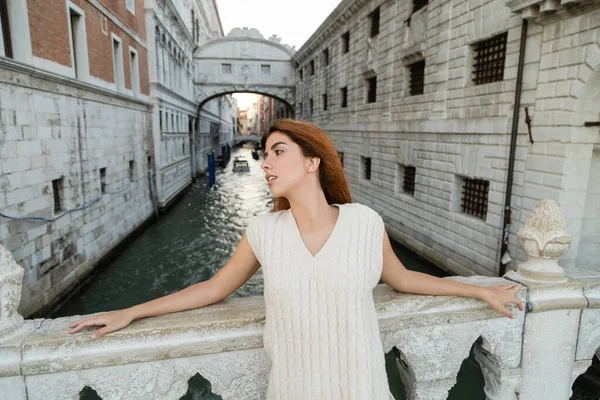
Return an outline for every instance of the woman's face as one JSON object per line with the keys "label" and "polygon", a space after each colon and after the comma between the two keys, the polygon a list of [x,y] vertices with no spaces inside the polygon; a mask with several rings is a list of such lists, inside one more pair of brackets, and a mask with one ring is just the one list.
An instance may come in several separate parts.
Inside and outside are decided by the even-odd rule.
{"label": "woman's face", "polygon": [[265,172],[268,184],[274,197],[288,197],[292,189],[299,188],[305,185],[308,181],[310,175],[316,168],[314,165],[315,160],[304,156],[301,151],[301,148],[286,135],[280,132],[274,132],[268,137],[264,153],[264,160],[260,166]]}

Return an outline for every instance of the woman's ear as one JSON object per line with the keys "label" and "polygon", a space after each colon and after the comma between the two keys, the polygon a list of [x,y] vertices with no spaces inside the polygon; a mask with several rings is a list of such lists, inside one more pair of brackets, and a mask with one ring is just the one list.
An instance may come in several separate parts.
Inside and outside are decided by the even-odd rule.
{"label": "woman's ear", "polygon": [[316,157],[310,157],[309,159],[308,170],[309,172],[313,172],[317,170],[320,164],[320,158]]}

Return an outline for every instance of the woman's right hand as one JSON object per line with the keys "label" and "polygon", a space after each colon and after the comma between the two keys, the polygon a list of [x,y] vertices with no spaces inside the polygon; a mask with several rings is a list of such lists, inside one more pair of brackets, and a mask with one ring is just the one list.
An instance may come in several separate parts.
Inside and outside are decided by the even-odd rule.
{"label": "woman's right hand", "polygon": [[71,334],[75,333],[88,326],[95,326],[104,325],[104,327],[98,330],[93,334],[92,339],[97,339],[106,334],[123,328],[130,324],[134,318],[129,310],[125,309],[100,314],[80,320],[71,324],[71,329],[69,333]]}

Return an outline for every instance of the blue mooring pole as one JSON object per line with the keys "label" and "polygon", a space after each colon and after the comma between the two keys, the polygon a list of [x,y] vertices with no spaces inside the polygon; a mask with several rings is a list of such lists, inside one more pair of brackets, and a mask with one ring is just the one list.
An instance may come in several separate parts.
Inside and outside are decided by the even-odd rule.
{"label": "blue mooring pole", "polygon": [[209,183],[209,186],[213,186],[215,183],[215,158],[214,151],[210,153],[209,152],[207,156],[208,162]]}

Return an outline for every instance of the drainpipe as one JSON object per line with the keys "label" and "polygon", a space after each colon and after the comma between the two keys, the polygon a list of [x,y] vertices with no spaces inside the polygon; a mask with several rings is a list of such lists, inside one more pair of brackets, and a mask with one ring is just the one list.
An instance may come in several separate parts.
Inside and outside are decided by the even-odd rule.
{"label": "drainpipe", "polygon": [[[516,84],[512,125],[508,169],[506,191],[505,196],[504,219],[504,228],[502,233],[500,259],[499,277],[503,276],[506,271],[506,264],[511,261],[508,252],[508,244],[511,220],[511,204],[515,157],[518,129],[521,94],[525,52],[528,26],[528,20],[523,18],[522,25],[517,76]],[[508,261],[505,265],[502,260]]]}

